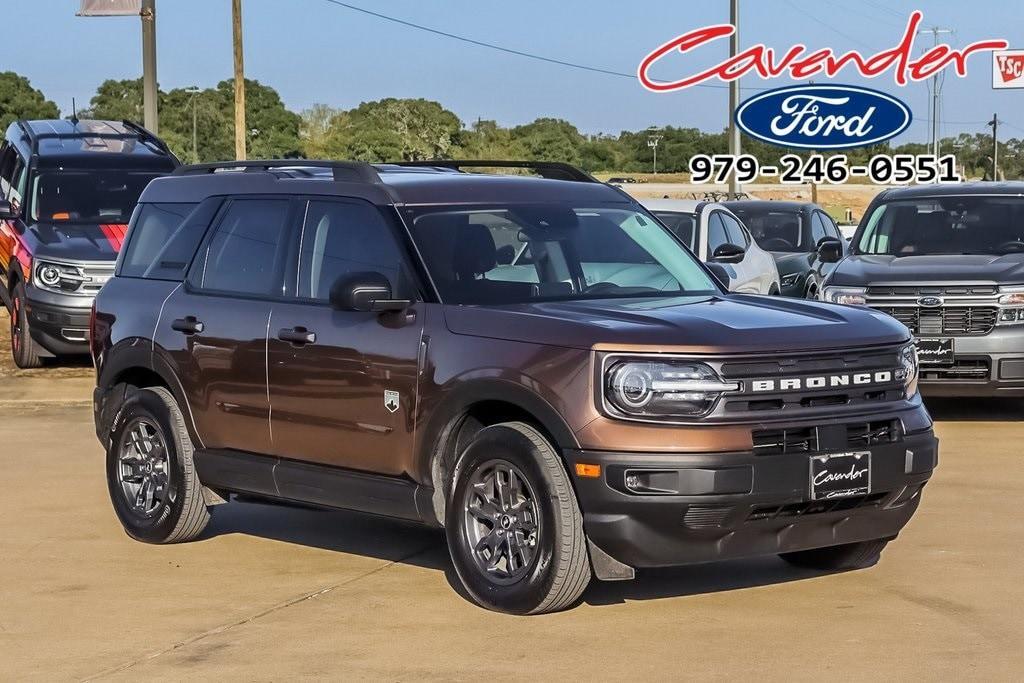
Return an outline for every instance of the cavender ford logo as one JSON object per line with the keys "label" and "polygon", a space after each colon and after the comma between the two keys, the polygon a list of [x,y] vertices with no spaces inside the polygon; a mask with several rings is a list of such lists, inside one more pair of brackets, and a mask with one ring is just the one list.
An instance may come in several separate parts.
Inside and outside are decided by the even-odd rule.
{"label": "cavender ford logo", "polygon": [[894,381],[895,375],[894,371],[888,370],[879,371],[776,379],[762,379],[750,381],[750,392],[796,391],[810,389],[838,388],[852,386],[863,386],[890,383]]}

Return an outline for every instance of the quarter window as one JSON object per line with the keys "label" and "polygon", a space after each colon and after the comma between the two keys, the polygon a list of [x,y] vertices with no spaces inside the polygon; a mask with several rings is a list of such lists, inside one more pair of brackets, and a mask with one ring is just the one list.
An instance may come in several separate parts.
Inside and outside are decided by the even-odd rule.
{"label": "quarter window", "polygon": [[153,279],[181,281],[196,251],[210,219],[208,212],[204,220],[191,219],[196,203],[160,203],[140,205],[138,215],[133,226],[123,258],[119,276]]}
{"label": "quarter window", "polygon": [[708,224],[708,257],[712,256],[717,248],[729,242],[729,240],[723,220],[721,212],[716,211],[711,214]]}
{"label": "quarter window", "polygon": [[822,218],[821,212],[816,211],[813,213],[811,226],[812,230],[812,239],[814,244],[816,245],[823,239],[828,236],[828,234],[825,222]]}
{"label": "quarter window", "polygon": [[725,225],[727,235],[729,243],[746,248],[749,244],[742,227],[738,221],[730,215],[725,213],[720,213],[721,218]]}
{"label": "quarter window", "polygon": [[203,267],[199,285],[203,289],[242,294],[272,296],[281,294],[283,282],[279,276],[284,250],[289,204],[289,200],[274,200],[248,199],[233,201],[205,250],[202,261]]}

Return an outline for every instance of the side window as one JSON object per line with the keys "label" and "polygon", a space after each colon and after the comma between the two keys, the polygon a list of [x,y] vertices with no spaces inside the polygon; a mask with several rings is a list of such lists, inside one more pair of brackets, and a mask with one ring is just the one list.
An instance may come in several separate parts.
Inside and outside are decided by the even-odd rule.
{"label": "side window", "polygon": [[193,203],[140,204],[137,217],[132,225],[118,276],[151,279],[181,281],[197,249],[214,211],[205,211],[205,221],[192,216],[197,205]]}
{"label": "side window", "polygon": [[721,218],[725,225],[727,235],[729,243],[746,248],[750,245],[744,230],[738,221],[732,216],[725,213],[721,213]]}
{"label": "side window", "polygon": [[829,237],[842,240],[842,236],[840,231],[834,220],[827,214],[821,213],[820,215],[825,226],[826,232]]}
{"label": "side window", "polygon": [[333,283],[341,276],[353,273],[370,271],[382,274],[389,279],[393,292],[399,293],[409,288],[402,281],[403,252],[384,218],[375,206],[361,201],[310,201],[303,228],[298,273],[297,294],[299,298],[328,301]]}
{"label": "side window", "polygon": [[15,167],[18,157],[14,147],[6,143],[0,149],[0,199],[7,199],[12,186],[15,171]]}
{"label": "side window", "polygon": [[812,222],[811,226],[812,232],[812,240],[814,245],[818,244],[820,240],[828,236],[827,230],[821,212],[818,211],[814,211],[812,217]]}
{"label": "side window", "polygon": [[232,201],[202,257],[198,286],[204,289],[232,293],[271,296],[281,294],[283,284],[279,275],[287,242],[286,235],[290,200],[279,199],[243,199]]}
{"label": "side window", "polygon": [[11,186],[8,193],[7,198],[16,213],[20,213],[23,206],[23,200],[25,192],[28,175],[27,170],[27,166],[20,156],[16,155],[16,161]]}
{"label": "side window", "polygon": [[718,247],[729,242],[729,240],[723,220],[721,212],[715,211],[710,214],[708,225],[708,256],[710,257]]}

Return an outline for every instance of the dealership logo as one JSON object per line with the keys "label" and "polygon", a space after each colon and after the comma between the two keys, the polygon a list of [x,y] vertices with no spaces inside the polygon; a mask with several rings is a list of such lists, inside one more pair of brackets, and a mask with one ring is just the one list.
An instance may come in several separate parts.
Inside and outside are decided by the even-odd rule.
{"label": "dealership logo", "polygon": [[1008,50],[993,53],[993,89],[1024,88],[1024,50]]}
{"label": "dealership logo", "polygon": [[895,82],[899,86],[927,79],[952,66],[959,77],[967,76],[967,58],[977,52],[1006,50],[1010,45],[1005,39],[991,39],[976,41],[960,49],[943,43],[931,46],[915,58],[915,39],[923,18],[923,12],[913,11],[909,17],[903,35],[895,46],[872,55],[863,55],[856,50],[838,54],[829,47],[809,48],[800,42],[787,49],[776,49],[759,42],[709,68],[669,80],[657,77],[652,72],[656,66],[661,70],[678,69],[685,59],[700,48],[727,38],[735,33],[735,27],[730,24],[720,24],[699,28],[669,40],[649,53],[638,66],[637,76],[644,88],[654,92],[668,92],[682,90],[712,80],[728,82],[750,74],[765,80],[782,77],[803,81],[813,77],[833,78],[844,69],[852,69],[865,78],[874,78],[891,71]]}
{"label": "dealership logo", "polygon": [[899,100],[882,92],[862,87],[838,85],[807,85],[781,88],[765,92],[746,100],[735,112],[736,123],[748,135],[769,143],[790,148],[822,149],[836,149],[866,146],[878,143],[900,134],[910,125],[912,118],[909,108]]}
{"label": "dealership logo", "polygon": [[750,382],[750,390],[754,393],[784,391],[795,391],[856,386],[860,387],[877,384],[886,384],[894,381],[895,372],[886,370],[881,371],[790,378],[782,379],[766,379],[754,380]]}

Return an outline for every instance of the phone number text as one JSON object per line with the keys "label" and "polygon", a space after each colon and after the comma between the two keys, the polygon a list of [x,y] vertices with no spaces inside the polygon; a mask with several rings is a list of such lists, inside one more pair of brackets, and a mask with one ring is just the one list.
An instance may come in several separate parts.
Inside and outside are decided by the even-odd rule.
{"label": "phone number text", "polygon": [[761,178],[777,178],[781,184],[842,184],[854,177],[866,178],[873,184],[921,184],[961,182],[955,156],[951,154],[942,156],[902,154],[889,155],[881,154],[872,156],[866,165],[850,165],[846,156],[813,154],[806,158],[795,154],[788,154],[781,157],[778,165],[762,165],[755,156],[748,154],[735,155],[723,154],[696,154],[690,160],[691,183],[726,183],[734,173],[738,183],[749,183]]}

